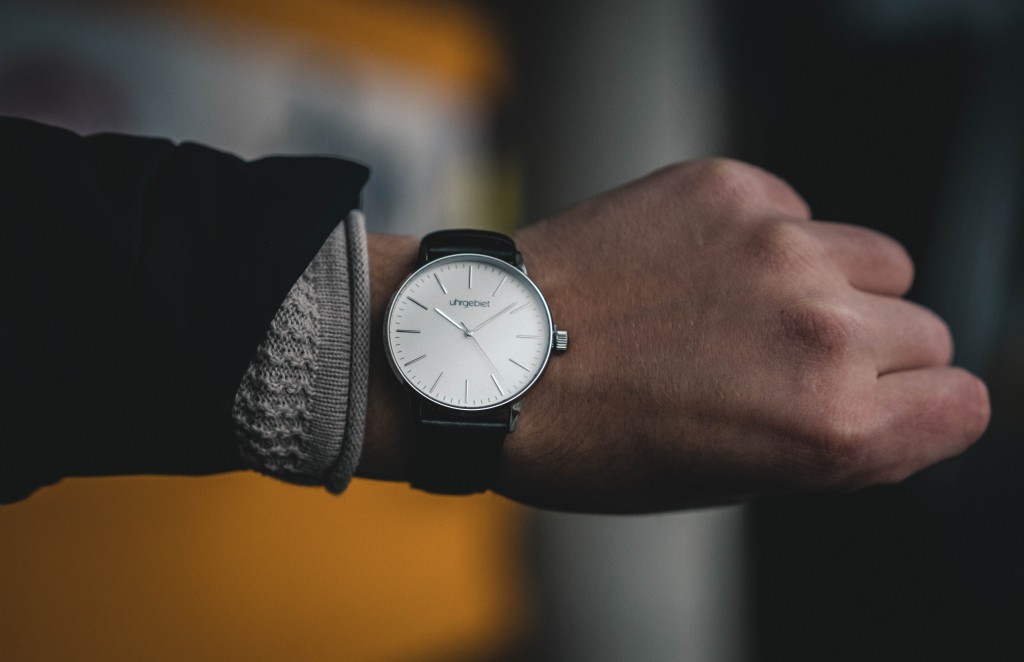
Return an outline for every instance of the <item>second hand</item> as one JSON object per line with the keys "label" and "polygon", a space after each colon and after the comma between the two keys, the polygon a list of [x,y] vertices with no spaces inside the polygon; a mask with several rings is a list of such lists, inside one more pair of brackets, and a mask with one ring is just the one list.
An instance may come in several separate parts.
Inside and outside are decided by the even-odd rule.
{"label": "second hand", "polygon": [[462,327],[466,330],[466,337],[470,338],[474,342],[497,376],[503,379],[500,371],[496,367],[487,354],[475,336],[470,333],[468,327],[466,327],[465,323],[462,323]]}

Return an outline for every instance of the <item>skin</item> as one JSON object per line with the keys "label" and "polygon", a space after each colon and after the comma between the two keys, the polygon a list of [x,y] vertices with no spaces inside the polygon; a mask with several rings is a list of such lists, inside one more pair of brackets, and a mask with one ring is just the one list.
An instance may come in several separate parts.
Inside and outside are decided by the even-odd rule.
{"label": "skin", "polygon": [[[730,160],[707,160],[674,165],[523,229],[515,239],[560,328],[570,330],[570,351],[552,359],[544,376],[526,397],[518,430],[507,438],[495,491],[526,504],[552,509],[589,512],[650,512],[736,502],[766,494],[818,490],[847,490],[897,481],[964,450],[982,435],[991,414],[985,383],[951,364],[952,342],[948,326],[932,312],[902,298],[912,283],[913,265],[905,250],[891,238],[857,226],[811,220],[807,204],[786,183],[758,168]],[[407,481],[412,436],[407,397],[386,365],[381,329],[387,299],[414,266],[417,239],[373,234],[369,242],[374,326],[367,436],[358,475],[387,480]]]}

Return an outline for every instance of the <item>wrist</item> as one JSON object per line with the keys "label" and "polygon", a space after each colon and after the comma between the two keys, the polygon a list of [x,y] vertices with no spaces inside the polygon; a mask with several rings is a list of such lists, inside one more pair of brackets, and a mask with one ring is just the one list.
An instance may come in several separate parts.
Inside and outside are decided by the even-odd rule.
{"label": "wrist", "polygon": [[383,322],[386,308],[392,294],[414,267],[419,243],[415,238],[395,235],[368,234],[371,305],[371,347],[368,408],[363,450],[356,473],[360,477],[387,480],[407,480],[409,461],[412,450],[411,422],[408,410],[408,398],[389,369],[383,347]]}

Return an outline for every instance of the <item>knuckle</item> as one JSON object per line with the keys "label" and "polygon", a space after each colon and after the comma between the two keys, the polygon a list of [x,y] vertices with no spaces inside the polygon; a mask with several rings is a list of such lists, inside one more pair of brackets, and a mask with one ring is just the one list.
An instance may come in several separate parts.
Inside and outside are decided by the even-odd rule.
{"label": "knuckle", "polygon": [[781,313],[781,323],[784,336],[797,353],[814,358],[826,358],[841,359],[847,357],[854,348],[862,329],[863,324],[854,312],[840,304],[818,301],[784,308]]}
{"label": "knuckle", "polygon": [[869,245],[874,254],[873,259],[879,270],[887,276],[886,280],[892,287],[895,294],[903,295],[908,291],[913,283],[915,275],[915,267],[912,259],[907,249],[897,240],[887,235],[870,230],[862,229],[867,232],[874,238]]}
{"label": "knuckle", "polygon": [[857,479],[868,462],[868,441],[871,435],[871,427],[864,417],[858,415],[848,407],[826,405],[817,407],[813,426],[808,436],[810,441],[808,452],[813,480],[816,484],[829,487],[857,487]]}
{"label": "knuckle", "polygon": [[802,218],[810,218],[810,211],[806,202],[788,183],[776,176],[756,166],[741,161],[725,158],[714,158],[695,162],[696,176],[701,186],[729,210],[781,214]]}
{"label": "knuckle", "polygon": [[902,243],[895,239],[883,234],[889,247],[889,254],[888,258],[891,264],[897,272],[901,274],[908,288],[913,281],[915,270],[914,262],[908,250]]}
{"label": "knuckle", "polygon": [[918,304],[908,303],[917,309],[919,318],[913,326],[913,332],[915,341],[922,350],[922,359],[927,360],[928,365],[947,365],[951,363],[954,352],[954,346],[952,332],[948,324],[934,312]]}
{"label": "knuckle", "polygon": [[985,382],[963,369],[957,368],[964,381],[964,395],[958,399],[959,408],[964,411],[963,424],[963,437],[968,443],[972,443],[982,436],[990,421],[991,417],[991,401],[989,392]]}
{"label": "knuckle", "polygon": [[821,263],[824,256],[824,250],[820,242],[800,223],[782,219],[771,219],[752,226],[747,243],[747,252],[750,259],[764,268],[774,271],[801,271],[818,267]]}
{"label": "knuckle", "polygon": [[696,195],[720,209],[735,215],[754,216],[779,213],[800,218],[810,218],[810,211],[806,202],[790,185],[776,176],[754,165],[739,160],[717,157],[679,163],[665,167],[653,174],[657,179],[668,182],[671,189],[680,190],[688,197]]}
{"label": "knuckle", "polygon": [[714,157],[700,160],[696,162],[702,174],[709,183],[721,182],[726,183],[732,182],[748,177],[752,173],[758,171],[755,167],[742,161],[723,157]]}
{"label": "knuckle", "polygon": [[724,158],[712,158],[699,161],[692,164],[691,176],[694,178],[696,187],[726,209],[743,209],[755,202],[757,190],[756,179],[761,173],[758,169],[740,161]]}
{"label": "knuckle", "polygon": [[934,320],[932,327],[932,336],[931,341],[932,345],[936,350],[940,364],[947,365],[951,363],[953,359],[955,349],[951,329],[946,321],[933,314]]}

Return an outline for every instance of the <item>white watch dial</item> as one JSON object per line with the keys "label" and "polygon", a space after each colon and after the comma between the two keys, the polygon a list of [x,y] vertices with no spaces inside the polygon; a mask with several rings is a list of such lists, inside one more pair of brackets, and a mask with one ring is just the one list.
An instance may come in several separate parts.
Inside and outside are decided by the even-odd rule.
{"label": "white watch dial", "polygon": [[444,407],[461,410],[483,410],[500,407],[520,397],[536,380],[545,367],[551,351],[553,327],[549,310],[537,287],[520,271],[506,262],[483,255],[461,254],[431,261],[412,274],[398,290],[392,299],[385,324],[386,344],[391,365],[400,378],[428,399]]}

